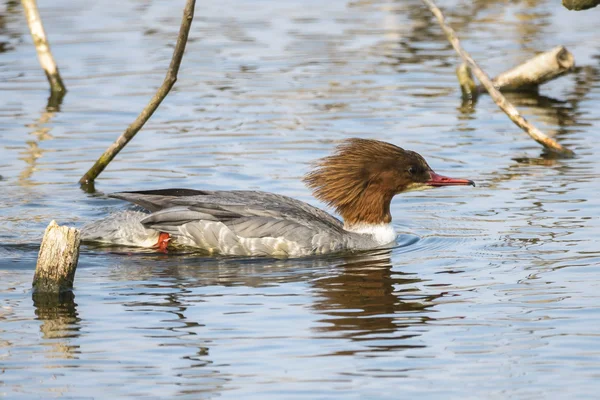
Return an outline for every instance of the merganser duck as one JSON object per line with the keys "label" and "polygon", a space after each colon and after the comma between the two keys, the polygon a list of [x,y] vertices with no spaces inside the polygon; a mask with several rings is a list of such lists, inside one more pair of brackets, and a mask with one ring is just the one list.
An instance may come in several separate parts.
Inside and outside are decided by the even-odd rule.
{"label": "merganser duck", "polygon": [[318,160],[314,169],[304,177],[304,181],[313,191],[315,197],[333,207],[343,217],[344,223],[322,210],[301,201],[282,195],[257,191],[216,191],[181,189],[152,190],[114,193],[112,197],[132,202],[148,210],[150,214],[131,211],[118,214],[84,227],[82,232],[84,240],[145,247],[157,247],[164,252],[170,243],[199,248],[210,253],[241,256],[282,256],[295,257],[344,251],[363,250],[394,244],[396,234],[391,224],[390,204],[393,197],[402,192],[430,187],[456,185],[474,185],[473,180],[449,178],[436,174],[419,154],[382,141],[354,138],[345,140],[332,155]]}

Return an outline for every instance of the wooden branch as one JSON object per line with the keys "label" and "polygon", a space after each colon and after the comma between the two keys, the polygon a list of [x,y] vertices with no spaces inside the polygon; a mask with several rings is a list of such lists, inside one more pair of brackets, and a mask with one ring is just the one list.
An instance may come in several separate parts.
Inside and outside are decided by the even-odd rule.
{"label": "wooden branch", "polygon": [[71,290],[73,286],[74,277],[78,261],[80,241],[80,234],[78,229],[62,226],[58,226],[53,219],[46,229],[40,248],[36,269],[33,280],[33,287],[36,293],[58,293]]}
{"label": "wooden branch", "polygon": [[[496,88],[502,92],[515,91],[534,91],[538,89],[539,85],[559,77],[573,69],[575,64],[573,55],[563,46],[558,46],[548,51],[541,53],[521,64],[509,70],[502,73],[493,79],[493,83]],[[481,92],[485,91],[484,86],[477,89]]]}
{"label": "wooden branch", "polygon": [[159,89],[136,119],[125,131],[100,157],[96,162],[82,177],[79,182],[83,185],[94,181],[97,177],[123,148],[136,134],[144,125],[156,110],[163,100],[167,95],[177,80],[177,76],[185,49],[191,24],[193,19],[195,4],[195,0],[187,0],[176,45],[173,54],[171,62],[165,78]]}
{"label": "wooden branch", "polygon": [[570,10],[578,11],[583,10],[589,9],[597,6],[600,4],[600,0],[563,0],[562,3],[564,7]]}
{"label": "wooden branch", "polygon": [[507,115],[514,123],[525,131],[529,136],[549,150],[565,156],[572,156],[574,153],[570,150],[565,148],[553,139],[549,137],[527,121],[509,101],[495,88],[493,83],[488,76],[462,47],[453,29],[445,23],[444,16],[438,7],[434,4],[432,0],[422,0],[427,6],[437,19],[452,46],[458,54],[472,69],[474,74],[486,89],[494,101]]}
{"label": "wooden branch", "polygon": [[57,66],[50,50],[50,49],[35,0],[21,0],[26,16],[27,21],[33,40],[37,53],[39,61],[46,74],[48,80],[50,84],[51,90],[55,97],[62,98],[66,92],[66,88],[63,83]]}

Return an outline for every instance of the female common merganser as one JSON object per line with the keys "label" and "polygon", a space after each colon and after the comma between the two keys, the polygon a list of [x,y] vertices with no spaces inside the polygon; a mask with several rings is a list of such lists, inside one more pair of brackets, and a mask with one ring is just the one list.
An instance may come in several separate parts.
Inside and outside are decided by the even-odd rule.
{"label": "female common merganser", "polygon": [[392,198],[399,193],[431,186],[474,185],[472,180],[450,178],[435,174],[421,155],[382,141],[352,138],[344,141],[333,154],[318,161],[314,170],[303,178],[316,197],[334,208],[343,218],[343,222],[323,211],[304,202],[280,195],[257,191],[213,191],[182,189],[153,190],[117,193],[110,196],[129,201],[149,210],[150,214],[128,211],[84,227],[83,239],[144,247],[157,247],[165,252],[170,240],[177,244],[196,247],[211,253],[244,256],[302,256],[352,250],[363,250],[388,245],[394,242],[396,234],[391,224],[390,205]]}

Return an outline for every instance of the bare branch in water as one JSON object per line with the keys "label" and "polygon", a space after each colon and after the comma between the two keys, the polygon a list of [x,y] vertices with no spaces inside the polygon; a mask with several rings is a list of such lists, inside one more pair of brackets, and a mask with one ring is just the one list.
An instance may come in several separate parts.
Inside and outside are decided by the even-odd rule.
{"label": "bare branch in water", "polygon": [[21,0],[26,16],[27,21],[33,40],[41,66],[45,72],[51,88],[52,97],[60,100],[66,92],[66,88],[61,78],[58,68],[52,55],[35,0]]}
{"label": "bare branch in water", "polygon": [[156,110],[167,95],[177,80],[177,76],[184,52],[193,18],[195,5],[195,0],[187,0],[176,45],[173,54],[171,62],[165,78],[162,84],[150,101],[133,123],[129,125],[125,131],[100,157],[92,167],[83,176],[78,183],[84,185],[94,181],[97,177],[123,148],[136,134],[144,125]]}
{"label": "bare branch in water", "polygon": [[510,102],[495,87],[492,81],[488,76],[462,47],[454,31],[446,22],[442,13],[432,0],[422,0],[435,16],[446,35],[448,40],[455,50],[465,63],[471,67],[475,75],[485,88],[494,101],[506,114],[514,123],[526,132],[529,136],[549,150],[565,156],[573,156],[574,153],[561,145],[556,141],[549,137],[526,120]]}

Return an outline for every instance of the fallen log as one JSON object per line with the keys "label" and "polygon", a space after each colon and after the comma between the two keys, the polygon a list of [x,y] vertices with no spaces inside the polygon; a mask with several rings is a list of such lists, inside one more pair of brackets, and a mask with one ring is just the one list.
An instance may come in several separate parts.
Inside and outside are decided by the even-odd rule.
{"label": "fallen log", "polygon": [[[563,46],[558,46],[550,50],[537,55],[523,63],[500,74],[492,80],[493,85],[499,90],[503,92],[514,91],[536,91],[540,85],[557,78],[565,74],[573,69],[575,64],[573,55]],[[481,93],[487,91],[481,84],[477,89]]]}
{"label": "fallen log", "polygon": [[[540,85],[559,77],[574,69],[575,64],[573,55],[563,46],[559,46],[551,50],[539,54],[525,62],[502,73],[492,80],[494,87],[501,92],[537,92]],[[465,62],[457,68],[457,76],[463,97],[463,100],[475,100],[479,94],[487,93],[486,88],[482,85],[476,85],[474,82],[471,69]]]}

